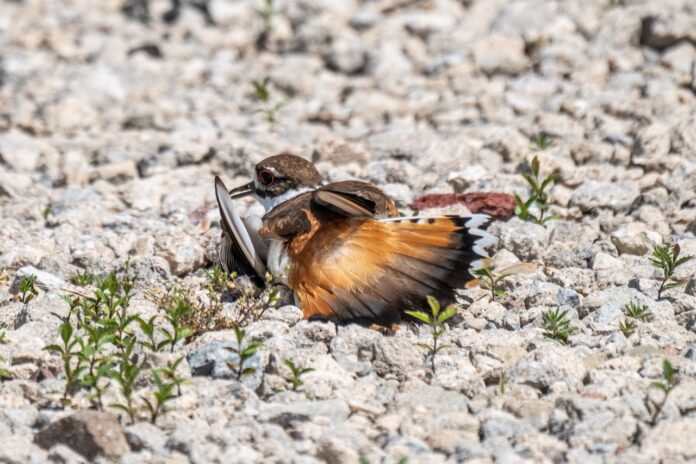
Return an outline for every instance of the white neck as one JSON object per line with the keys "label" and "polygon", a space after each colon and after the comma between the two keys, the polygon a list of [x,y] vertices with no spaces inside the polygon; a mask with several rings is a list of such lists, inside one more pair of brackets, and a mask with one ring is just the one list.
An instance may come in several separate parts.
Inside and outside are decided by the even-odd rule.
{"label": "white neck", "polygon": [[263,206],[267,212],[269,212],[279,205],[301,194],[314,190],[314,189],[307,187],[303,187],[296,189],[291,189],[280,195],[275,197],[262,197],[255,195],[254,196]]}

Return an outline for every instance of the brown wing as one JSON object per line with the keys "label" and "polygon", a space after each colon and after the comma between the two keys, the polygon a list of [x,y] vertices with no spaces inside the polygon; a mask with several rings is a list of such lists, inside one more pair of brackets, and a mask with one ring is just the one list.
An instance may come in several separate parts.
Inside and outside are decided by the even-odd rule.
{"label": "brown wing", "polygon": [[349,180],[332,183],[315,190],[315,200],[319,205],[330,208],[339,213],[349,216],[363,216],[396,217],[400,215],[393,201],[383,193],[380,189],[373,185],[365,182]]}
{"label": "brown wing", "polygon": [[385,326],[399,321],[404,310],[425,307],[427,295],[433,295],[444,304],[453,301],[454,289],[462,287],[471,277],[468,271],[480,257],[487,234],[478,228],[485,222],[485,215],[472,217],[402,218],[381,221],[370,218],[348,218],[319,226],[301,250],[291,254],[292,262],[287,281],[298,297],[305,318],[320,317],[339,321],[360,320],[380,323]]}

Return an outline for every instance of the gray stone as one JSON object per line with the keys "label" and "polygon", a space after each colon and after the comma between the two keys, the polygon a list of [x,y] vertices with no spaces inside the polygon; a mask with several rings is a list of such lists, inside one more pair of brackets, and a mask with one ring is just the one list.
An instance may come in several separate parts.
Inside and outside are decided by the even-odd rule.
{"label": "gray stone", "polygon": [[621,308],[614,302],[611,301],[604,304],[597,309],[595,313],[595,318],[598,323],[606,325],[612,324],[616,322],[619,318],[623,316],[623,312]]}
{"label": "gray stone", "polygon": [[[236,353],[232,352],[230,348],[237,348],[236,340],[217,340],[199,347],[189,353],[187,359],[191,370],[191,374],[195,376],[209,376],[215,379],[232,379],[237,377],[236,373],[229,367],[228,362],[236,369],[238,367],[239,357]],[[263,370],[261,356],[259,352],[245,361],[244,367],[254,369],[253,375],[243,377],[242,379],[246,385],[252,388],[257,388],[260,384],[262,380]]]}
{"label": "gray stone", "polygon": [[494,223],[490,229],[492,233],[498,235],[500,246],[514,253],[520,260],[527,261],[531,261],[543,255],[549,240],[549,231],[542,226],[528,222],[523,222],[515,217],[506,223]]}
{"label": "gray stone", "polygon": [[350,411],[347,403],[343,400],[333,399],[335,400],[312,401],[290,404],[274,404],[272,403],[263,405],[259,413],[258,420],[262,422],[272,422],[287,427],[296,422],[303,422],[312,420],[319,417],[324,418],[333,423],[339,423],[344,421],[348,418]]}
{"label": "gray stone", "polygon": [[164,432],[159,428],[149,423],[141,422],[142,423],[131,424],[125,428],[125,436],[128,443],[133,451],[149,450],[156,454],[163,456],[167,454],[166,446],[167,442],[167,438]]}
{"label": "gray stone", "polygon": [[587,212],[600,208],[607,208],[618,212],[627,210],[640,193],[637,183],[632,181],[606,182],[586,180],[573,193],[570,200],[570,205],[579,207],[582,211]]}

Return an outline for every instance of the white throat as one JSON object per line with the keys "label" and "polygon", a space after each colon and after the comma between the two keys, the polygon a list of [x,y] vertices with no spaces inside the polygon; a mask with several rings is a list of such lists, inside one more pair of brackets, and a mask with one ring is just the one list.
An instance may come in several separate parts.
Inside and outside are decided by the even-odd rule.
{"label": "white throat", "polygon": [[314,190],[309,187],[301,187],[303,188],[293,189],[287,191],[281,195],[274,197],[261,197],[255,194],[254,196],[263,206],[267,213],[272,210],[277,206],[299,195]]}

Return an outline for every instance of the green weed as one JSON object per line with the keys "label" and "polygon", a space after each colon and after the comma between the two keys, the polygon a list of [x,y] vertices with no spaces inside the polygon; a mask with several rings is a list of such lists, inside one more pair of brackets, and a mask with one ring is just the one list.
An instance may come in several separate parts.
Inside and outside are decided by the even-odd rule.
{"label": "green weed", "polygon": [[445,331],[444,324],[459,311],[453,304],[442,310],[440,304],[434,296],[427,296],[430,312],[418,311],[404,311],[408,315],[423,322],[429,326],[432,340],[431,344],[420,344],[418,345],[427,350],[431,361],[431,370],[435,374],[435,356],[441,351],[449,347],[449,345],[443,345],[438,342]]}

